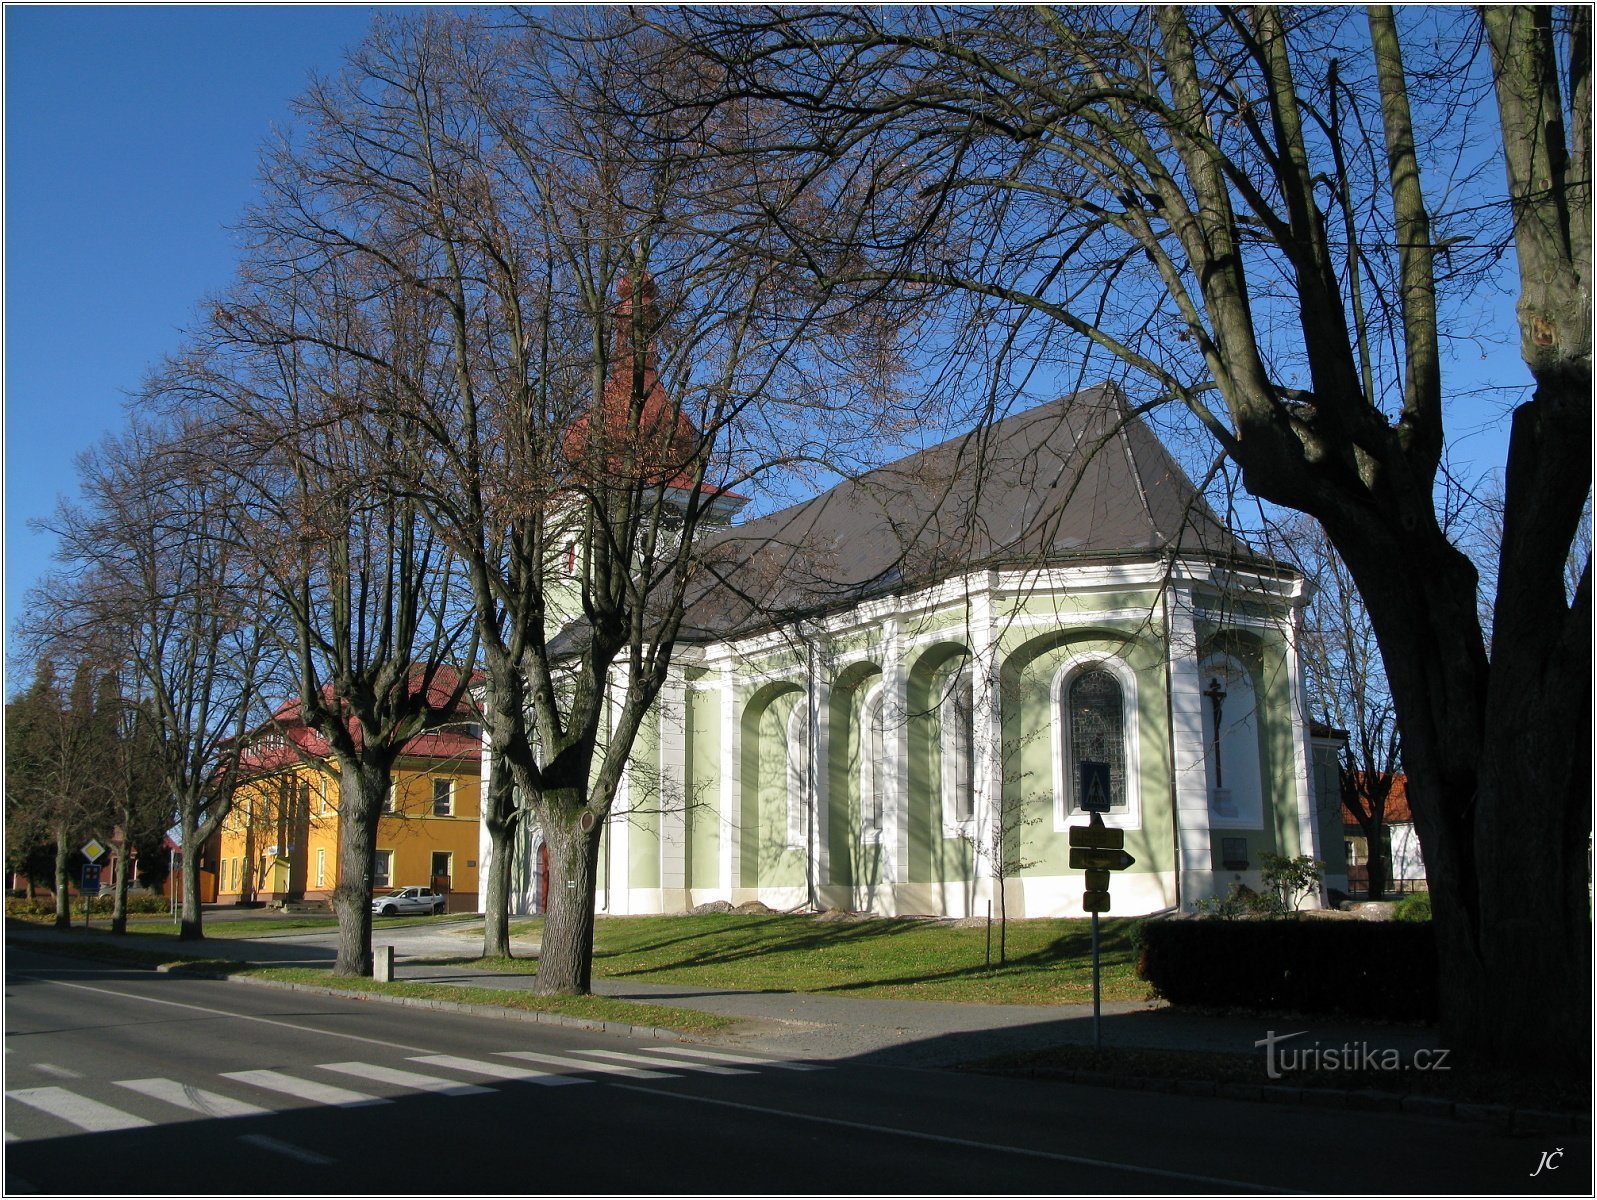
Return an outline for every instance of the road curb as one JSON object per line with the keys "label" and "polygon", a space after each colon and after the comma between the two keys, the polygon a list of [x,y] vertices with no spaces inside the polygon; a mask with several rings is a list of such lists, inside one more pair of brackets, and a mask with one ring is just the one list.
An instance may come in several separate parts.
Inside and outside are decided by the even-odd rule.
{"label": "road curb", "polygon": [[[183,975],[193,978],[211,978],[244,985],[377,1002],[406,1007],[538,1024],[562,1026],[592,1032],[605,1032],[646,1039],[689,1042],[699,1040],[684,1032],[658,1027],[577,1017],[561,1014],[447,1000],[392,995],[374,991],[352,990],[233,974],[193,972],[177,967]],[[158,972],[169,973],[173,967],[165,965],[156,968]]]}

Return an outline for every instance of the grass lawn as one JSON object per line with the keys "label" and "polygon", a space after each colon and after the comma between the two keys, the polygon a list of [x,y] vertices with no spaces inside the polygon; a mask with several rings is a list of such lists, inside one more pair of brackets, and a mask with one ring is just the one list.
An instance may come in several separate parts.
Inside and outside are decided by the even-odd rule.
{"label": "grass lawn", "polygon": [[[810,916],[726,914],[599,918],[596,925],[595,976],[734,989],[841,993],[868,997],[961,1002],[1045,1004],[1083,1003],[1091,1000],[1090,920],[1027,920],[1008,925],[1006,964],[998,966],[998,927],[993,928],[992,967],[985,966],[986,931],[939,921],[905,919],[819,920]],[[1101,922],[1102,994],[1107,1000],[1140,1000],[1148,997],[1148,985],[1135,977],[1131,932],[1137,921],[1121,917]],[[535,938],[541,934],[541,920],[514,924],[513,936]],[[493,962],[494,969],[535,969],[535,961]]]}

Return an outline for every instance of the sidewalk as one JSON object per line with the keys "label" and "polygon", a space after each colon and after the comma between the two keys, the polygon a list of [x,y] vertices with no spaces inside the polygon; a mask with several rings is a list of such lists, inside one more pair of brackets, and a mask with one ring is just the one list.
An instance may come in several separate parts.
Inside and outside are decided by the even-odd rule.
{"label": "sidewalk", "polygon": [[[624,979],[596,979],[594,992],[610,997],[700,1010],[740,1019],[744,1023],[716,1040],[786,1057],[826,1060],[866,1056],[896,1065],[934,1067],[1062,1045],[1092,1045],[1095,1036],[1091,1004],[1049,1006],[944,1003],[880,999],[816,993],[735,991]],[[1436,1031],[1422,1027],[1350,1022],[1312,1017],[1198,1015],[1152,1001],[1105,1003],[1102,1009],[1102,1040],[1105,1047],[1257,1054],[1261,1038],[1304,1031],[1300,1041],[1328,1046],[1350,1044],[1396,1049],[1406,1055],[1436,1046]],[[473,956],[480,947],[480,923],[467,920],[441,926],[373,928],[373,944],[395,946],[396,978],[500,989],[530,989],[532,975],[449,965],[427,965],[419,959]],[[282,966],[322,966],[333,961],[335,933],[288,930],[247,939],[208,938],[186,943],[158,943],[187,955]],[[63,934],[30,925],[19,935],[40,943],[68,936],[77,945],[88,939],[113,941],[108,934]],[[534,957],[537,943],[514,943],[517,957]]]}

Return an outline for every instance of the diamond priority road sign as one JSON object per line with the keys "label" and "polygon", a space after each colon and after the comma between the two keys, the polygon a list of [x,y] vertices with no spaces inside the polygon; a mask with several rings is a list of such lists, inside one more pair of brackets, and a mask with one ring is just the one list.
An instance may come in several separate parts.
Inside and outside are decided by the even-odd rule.
{"label": "diamond priority road sign", "polygon": [[98,860],[106,851],[106,847],[96,838],[92,838],[80,848],[80,852],[87,861],[92,863]]}

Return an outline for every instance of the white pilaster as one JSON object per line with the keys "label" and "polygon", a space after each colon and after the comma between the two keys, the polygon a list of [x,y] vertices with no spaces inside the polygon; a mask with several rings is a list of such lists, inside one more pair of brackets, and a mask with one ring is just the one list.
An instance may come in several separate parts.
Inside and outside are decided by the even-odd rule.
{"label": "white pilaster", "polygon": [[659,803],[661,908],[668,912],[687,907],[686,896],[687,797],[686,760],[687,689],[682,667],[672,665],[659,695]]}
{"label": "white pilaster", "polygon": [[994,577],[990,574],[982,578],[982,588],[970,597],[970,620],[972,647],[973,814],[975,855],[973,896],[976,906],[992,898],[998,865],[992,856],[1001,836],[1003,790],[1002,773],[1003,764],[1000,683],[1001,663],[993,616]]}
{"label": "white pilaster", "polygon": [[829,749],[830,659],[829,646],[817,636],[817,642],[810,656],[808,691],[813,742],[810,763],[812,807],[812,831],[809,868],[818,891],[830,882],[828,841],[829,835]]}
{"label": "white pilaster", "polygon": [[718,814],[719,848],[718,873],[720,896],[732,901],[734,886],[738,881],[734,871],[739,856],[741,781],[741,757],[739,707],[734,669],[730,663],[720,669],[720,717],[721,721],[719,810]]}
{"label": "white pilaster", "polygon": [[907,777],[908,757],[906,677],[902,659],[903,650],[898,619],[894,614],[885,620],[883,626],[883,723],[886,791],[882,812],[882,882],[893,896],[892,911],[897,912],[896,892],[908,860]]}
{"label": "white pilaster", "polygon": [[[1299,853],[1321,860],[1320,832],[1312,776],[1312,751],[1307,700],[1303,685],[1303,669],[1299,649],[1307,596],[1295,598],[1290,617],[1283,623],[1287,642],[1286,657],[1289,685],[1289,714],[1292,722],[1291,741],[1294,756],[1292,783],[1297,809],[1299,832]],[[1324,882],[1314,902],[1324,904]]]}
{"label": "white pilaster", "polygon": [[1207,772],[1203,752],[1202,686],[1192,594],[1189,589],[1172,586],[1168,594],[1168,640],[1175,800],[1175,815],[1181,880],[1180,902],[1184,907],[1215,893]]}

